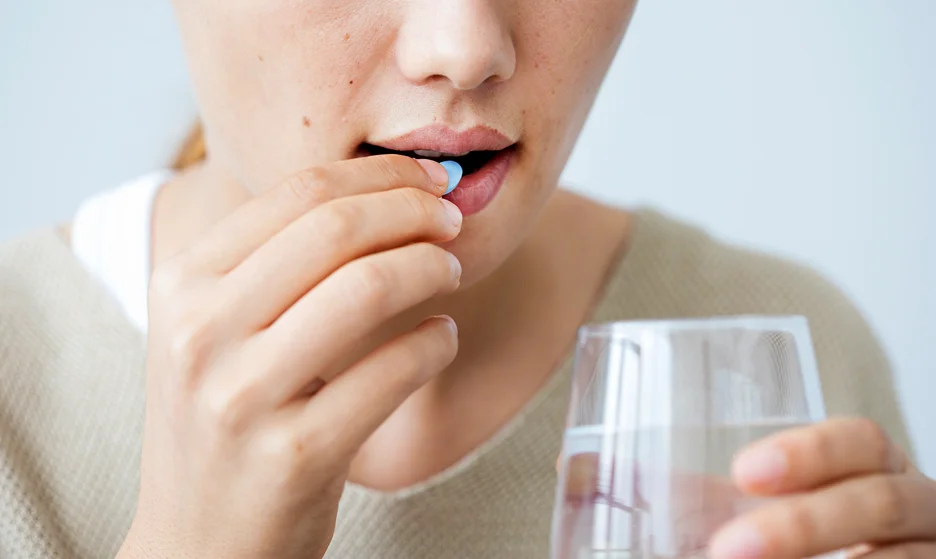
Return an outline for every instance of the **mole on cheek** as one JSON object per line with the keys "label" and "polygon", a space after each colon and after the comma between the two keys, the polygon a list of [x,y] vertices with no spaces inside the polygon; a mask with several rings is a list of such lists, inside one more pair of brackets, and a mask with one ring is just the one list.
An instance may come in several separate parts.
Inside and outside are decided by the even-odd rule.
{"label": "mole on cheek", "polygon": [[344,41],[348,41],[350,38],[350,34],[348,33],[346,33],[343,38]]}
{"label": "mole on cheek", "polygon": [[308,128],[311,124],[309,117],[305,116],[303,116],[302,121],[303,126]]}

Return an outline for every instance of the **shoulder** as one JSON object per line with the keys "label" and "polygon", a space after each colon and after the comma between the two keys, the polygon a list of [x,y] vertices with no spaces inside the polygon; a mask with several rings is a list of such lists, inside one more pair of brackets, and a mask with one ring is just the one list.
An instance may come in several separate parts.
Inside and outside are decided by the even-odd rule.
{"label": "shoulder", "polygon": [[636,212],[632,244],[620,266],[617,282],[626,284],[629,290],[636,289],[643,297],[631,297],[628,306],[636,306],[635,312],[659,317],[672,316],[701,316],[735,314],[803,314],[812,320],[814,327],[828,322],[851,323],[860,318],[860,313],[839,288],[812,268],[798,262],[721,241],[701,229],[649,210]]}
{"label": "shoulder", "polygon": [[73,272],[67,275],[73,257],[58,232],[52,229],[44,229],[0,244],[0,348],[7,357],[0,369],[5,377],[14,369],[9,365],[18,358],[26,359],[41,347],[48,347],[47,338],[58,322],[56,318],[55,300],[62,291],[59,287],[68,276],[81,277]]}
{"label": "shoulder", "polygon": [[107,291],[75,256],[58,229],[48,228],[0,244],[0,348],[8,355],[44,352],[51,356],[57,353],[54,349],[80,335],[88,334],[92,325],[111,324],[118,325],[126,324],[122,311]]}
{"label": "shoulder", "polygon": [[839,287],[815,270],[801,263],[724,242],[699,229],[646,209],[637,214],[634,242],[616,281],[622,284],[617,299],[627,299],[622,310],[639,318],[697,317],[752,314],[769,315],[803,315],[808,320],[818,363],[828,412],[832,415],[853,414],[868,416],[885,426],[902,445],[908,446],[903,419],[897,402],[888,358],[864,315]]}
{"label": "shoulder", "polygon": [[[0,245],[0,387],[0,468],[6,476],[0,474],[0,517],[15,518],[33,514],[35,522],[0,530],[0,539],[9,539],[9,545],[37,557],[59,555],[70,549],[82,556],[113,556],[132,516],[136,470],[132,466],[138,448],[144,398],[142,369],[145,355],[141,337],[121,317],[120,310],[75,257],[57,232],[48,229]],[[88,538],[88,518],[94,519],[95,538]]]}
{"label": "shoulder", "polygon": [[[53,229],[42,229],[0,244],[0,309],[10,312],[12,306],[29,302],[44,285],[42,279],[50,276],[50,269],[61,264],[61,260],[71,258],[71,254],[59,230]],[[8,316],[8,312],[2,312],[0,316]]]}

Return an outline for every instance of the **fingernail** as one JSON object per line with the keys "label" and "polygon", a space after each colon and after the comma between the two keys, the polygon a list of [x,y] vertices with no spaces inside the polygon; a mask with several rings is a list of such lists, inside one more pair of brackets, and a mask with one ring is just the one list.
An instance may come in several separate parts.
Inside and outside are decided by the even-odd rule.
{"label": "fingernail", "polygon": [[417,163],[422,166],[429,176],[433,183],[440,187],[447,187],[449,182],[448,173],[445,168],[439,163],[435,161],[427,159],[416,159]]}
{"label": "fingernail", "polygon": [[460,279],[462,272],[462,267],[459,260],[455,255],[451,253],[447,253],[450,260],[450,264],[453,276],[457,279]]}
{"label": "fingernail", "polygon": [[454,319],[448,316],[446,316],[450,328],[455,336],[457,337],[458,333],[458,328],[457,324],[454,320]]}
{"label": "fingernail", "polygon": [[457,227],[461,225],[463,218],[461,210],[453,203],[447,200],[441,198],[439,199],[444,207],[447,215],[453,225]]}
{"label": "fingernail", "polygon": [[781,480],[786,475],[789,466],[786,454],[774,446],[763,446],[744,451],[736,458],[733,468],[733,474],[736,481],[743,485],[768,485]]}
{"label": "fingernail", "polygon": [[457,338],[458,330],[457,325],[452,317],[447,315],[435,315],[429,318],[440,319],[445,321],[452,332]]}
{"label": "fingernail", "polygon": [[766,547],[763,537],[752,527],[743,523],[732,526],[717,534],[712,541],[709,548],[709,556],[713,559],[758,559],[764,555]]}

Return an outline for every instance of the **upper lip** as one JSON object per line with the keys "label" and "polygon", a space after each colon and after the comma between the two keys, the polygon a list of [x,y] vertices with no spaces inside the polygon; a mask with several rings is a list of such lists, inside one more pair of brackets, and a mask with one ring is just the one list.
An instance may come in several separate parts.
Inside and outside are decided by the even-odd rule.
{"label": "upper lip", "polygon": [[484,126],[478,126],[462,131],[456,131],[444,125],[432,125],[412,131],[392,139],[370,143],[377,146],[396,151],[430,150],[445,153],[459,154],[475,151],[496,151],[505,149],[515,143],[503,134],[491,128]]}

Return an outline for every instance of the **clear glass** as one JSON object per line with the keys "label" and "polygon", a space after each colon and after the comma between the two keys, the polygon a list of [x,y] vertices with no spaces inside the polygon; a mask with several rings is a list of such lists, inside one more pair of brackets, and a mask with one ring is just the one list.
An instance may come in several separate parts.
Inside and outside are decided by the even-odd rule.
{"label": "clear glass", "polygon": [[717,528],[732,517],[763,502],[740,494],[730,482],[731,460],[738,450],[754,441],[780,430],[821,420],[825,415],[819,377],[807,322],[804,317],[735,317],[697,320],[629,322],[584,326],[580,331],[576,351],[571,402],[567,420],[553,522],[552,559],[609,559],[706,558],[706,543]]}

